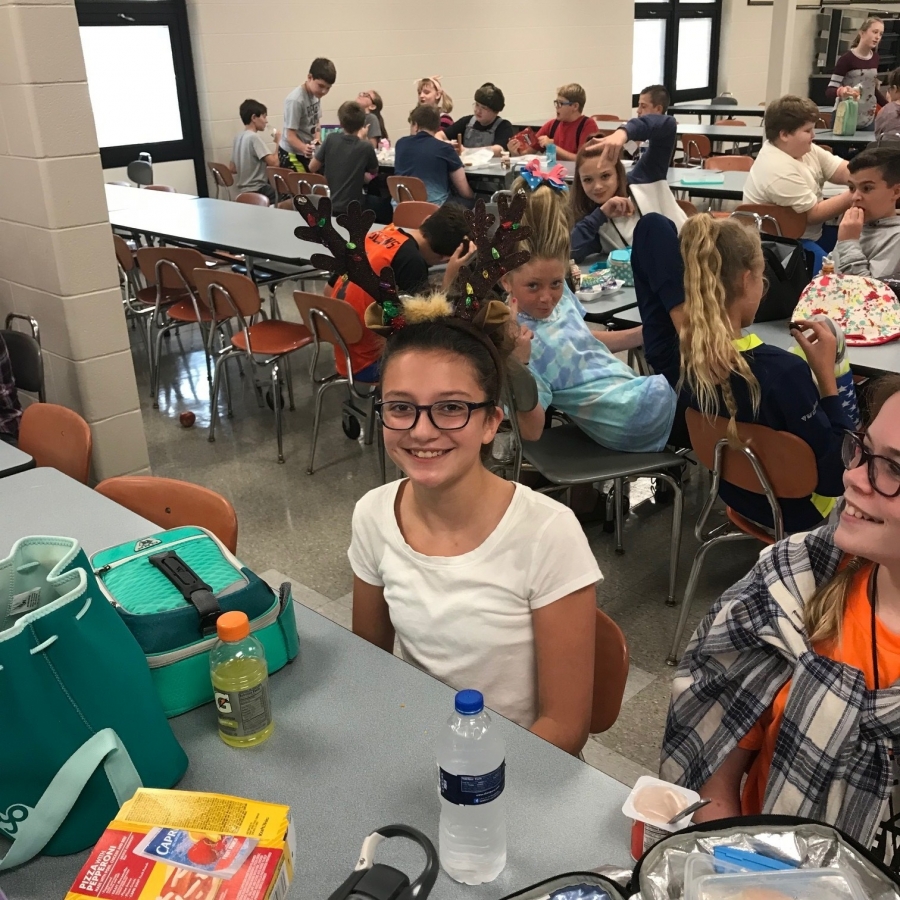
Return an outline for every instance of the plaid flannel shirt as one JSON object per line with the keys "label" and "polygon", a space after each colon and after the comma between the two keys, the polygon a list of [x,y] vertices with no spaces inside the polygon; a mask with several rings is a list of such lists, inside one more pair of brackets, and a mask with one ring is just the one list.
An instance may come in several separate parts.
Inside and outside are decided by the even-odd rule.
{"label": "plaid flannel shirt", "polygon": [[803,534],[794,535],[765,550],[747,576],[723,594],[704,619],[690,643],[676,673],[661,757],[661,778],[699,790],[771,704],[784,683],[791,683],[766,787],[762,812],[806,817],[834,824],[869,847],[884,816],[893,780],[891,753],[900,750],[900,686],[868,691],[861,671],[817,654],[810,646],[803,622],[803,603],[836,572],[844,554],[833,544],[834,525]]}
{"label": "plaid flannel shirt", "polygon": [[18,398],[10,360],[5,342],[0,334],[0,434],[18,436],[18,423],[22,413]]}

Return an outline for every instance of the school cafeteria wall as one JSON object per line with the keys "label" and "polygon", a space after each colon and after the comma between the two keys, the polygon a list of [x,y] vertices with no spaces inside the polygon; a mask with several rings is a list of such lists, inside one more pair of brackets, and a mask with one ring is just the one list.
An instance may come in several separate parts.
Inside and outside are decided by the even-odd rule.
{"label": "school cafeteria wall", "polygon": [[[723,9],[719,69],[719,91],[731,91],[741,104],[755,104],[765,101],[772,10],[771,6],[748,5],[747,0],[723,0]],[[812,67],[813,41],[815,33],[815,10],[796,10],[795,40],[791,63],[790,92],[806,96],[808,92],[808,77]]]}
{"label": "school cafeteria wall", "polygon": [[34,316],[40,324],[44,352],[48,399],[79,411],[91,425],[94,443],[93,477],[98,478],[146,469],[149,463],[105,203],[101,166],[73,0],[60,0],[28,5],[7,1],[0,4],[0,320],[13,311]]}
{"label": "school cafeteria wall", "polygon": [[250,96],[268,105],[270,126],[281,128],[284,97],[307,75],[309,63],[318,54],[335,60],[339,79],[323,103],[323,122],[335,123],[337,107],[363,89],[377,89],[384,99],[386,124],[392,141],[408,133],[407,115],[416,102],[414,80],[429,74],[439,74],[454,101],[453,117],[471,113],[474,90],[485,81],[495,81],[507,97],[504,116],[514,121],[551,119],[556,86],[573,81],[583,84],[588,94],[587,112],[627,115],[630,109],[633,6],[620,0],[597,0],[587,13],[583,0],[559,0],[549,5],[541,0],[524,0],[513,5],[458,0],[449,11],[424,7],[419,0],[385,0],[372,15],[365,14],[357,0],[336,0],[314,5],[270,0],[187,0],[207,160],[229,162],[233,137],[242,126],[237,114],[239,104]]}

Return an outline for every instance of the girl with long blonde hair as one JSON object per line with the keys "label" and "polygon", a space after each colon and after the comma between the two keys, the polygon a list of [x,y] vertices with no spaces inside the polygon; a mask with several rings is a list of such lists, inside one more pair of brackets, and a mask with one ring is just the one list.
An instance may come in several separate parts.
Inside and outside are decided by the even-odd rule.
{"label": "girl with long blonde hair", "polygon": [[800,816],[836,825],[896,870],[900,862],[896,766],[900,737],[900,477],[900,377],[893,375],[877,381],[870,395],[870,425],[862,435],[848,432],[843,441],[844,503],[839,522],[781,541],[762,554],[751,572],[715,603],[692,639],[676,673],[662,753],[661,777],[694,789],[712,802],[695,816],[695,822],[760,813]]}
{"label": "girl with long blonde hair", "polygon": [[[755,334],[742,334],[752,324],[764,292],[764,262],[759,235],[736,219],[715,219],[707,215],[692,216],[681,229],[680,244],[684,268],[684,300],[680,336],[682,383],[688,405],[708,417],[722,416],[728,419],[728,437],[738,442],[737,422],[754,423],[798,435],[815,453],[818,472],[817,491],[808,498],[780,500],[786,532],[794,532],[816,527],[828,516],[842,490],[841,447],[844,433],[853,427],[840,401],[835,376],[836,338],[824,321],[803,322],[793,333],[806,358],[763,343]],[[719,493],[724,501],[742,515],[769,528],[774,524],[767,498],[722,481]]]}
{"label": "girl with long blonde hair", "polygon": [[440,119],[440,125],[442,129],[453,125],[453,119],[450,114],[453,109],[453,101],[450,95],[443,88],[440,76],[433,75],[419,79],[416,83],[417,98],[419,105],[423,105],[436,107],[441,114]]}

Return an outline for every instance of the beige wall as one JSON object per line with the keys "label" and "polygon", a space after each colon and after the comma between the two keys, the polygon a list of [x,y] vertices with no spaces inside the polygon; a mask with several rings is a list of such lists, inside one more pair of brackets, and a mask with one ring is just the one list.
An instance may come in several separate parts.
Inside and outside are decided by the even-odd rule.
{"label": "beige wall", "polygon": [[12,311],[33,315],[40,323],[44,350],[48,399],[79,411],[91,425],[94,441],[94,475],[97,479],[147,468],[148,458],[103,192],[103,180],[73,0],[0,0],[0,318]]}
{"label": "beige wall", "polygon": [[[719,89],[731,91],[741,104],[755,104],[765,101],[772,6],[749,6],[745,0],[723,0],[723,13],[719,68]],[[806,96],[808,89],[808,76],[812,69],[816,11],[812,10],[796,10],[794,50],[792,54],[790,88],[791,92]]]}
{"label": "beige wall", "polygon": [[336,108],[364,88],[378,89],[384,100],[386,125],[393,140],[407,133],[406,116],[416,101],[413,81],[429,74],[440,74],[455,103],[454,116],[470,113],[474,90],[485,81],[493,81],[506,93],[506,118],[551,118],[555,88],[573,80],[587,88],[587,112],[627,114],[630,109],[633,5],[622,0],[603,0],[590,4],[589,16],[584,0],[558,0],[551,4],[529,0],[510,5],[459,0],[438,17],[418,0],[386,0],[371,9],[357,0],[331,0],[312,16],[304,3],[263,0],[248,5],[245,0],[187,0],[206,152],[208,160],[228,162],[234,135],[241,127],[237,107],[249,96],[268,105],[271,125],[281,127],[284,96],[306,78],[310,61],[319,54],[334,60],[339,79],[323,103],[323,121],[336,122]]}

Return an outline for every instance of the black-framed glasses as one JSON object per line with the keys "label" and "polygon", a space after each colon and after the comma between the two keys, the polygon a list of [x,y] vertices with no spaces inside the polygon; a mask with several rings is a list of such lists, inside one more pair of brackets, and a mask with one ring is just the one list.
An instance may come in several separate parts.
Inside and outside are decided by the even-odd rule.
{"label": "black-framed glasses", "polygon": [[872,489],[886,498],[894,498],[900,495],[900,465],[887,457],[874,454],[865,447],[862,434],[847,431],[844,436],[842,447],[842,462],[847,470],[858,468],[865,463],[867,467],[867,476]]}
{"label": "black-framed glasses", "polygon": [[554,106],[558,108],[563,107],[570,106],[575,103],[571,101],[566,101],[554,100]]}
{"label": "black-framed glasses", "polygon": [[416,405],[406,401],[382,401],[375,402],[376,411],[384,426],[390,430],[403,431],[412,430],[416,425],[422,412],[426,411],[431,422],[438,430],[446,431],[459,430],[467,425],[474,410],[485,409],[496,406],[494,401],[471,402],[460,400],[445,400],[427,405]]}

